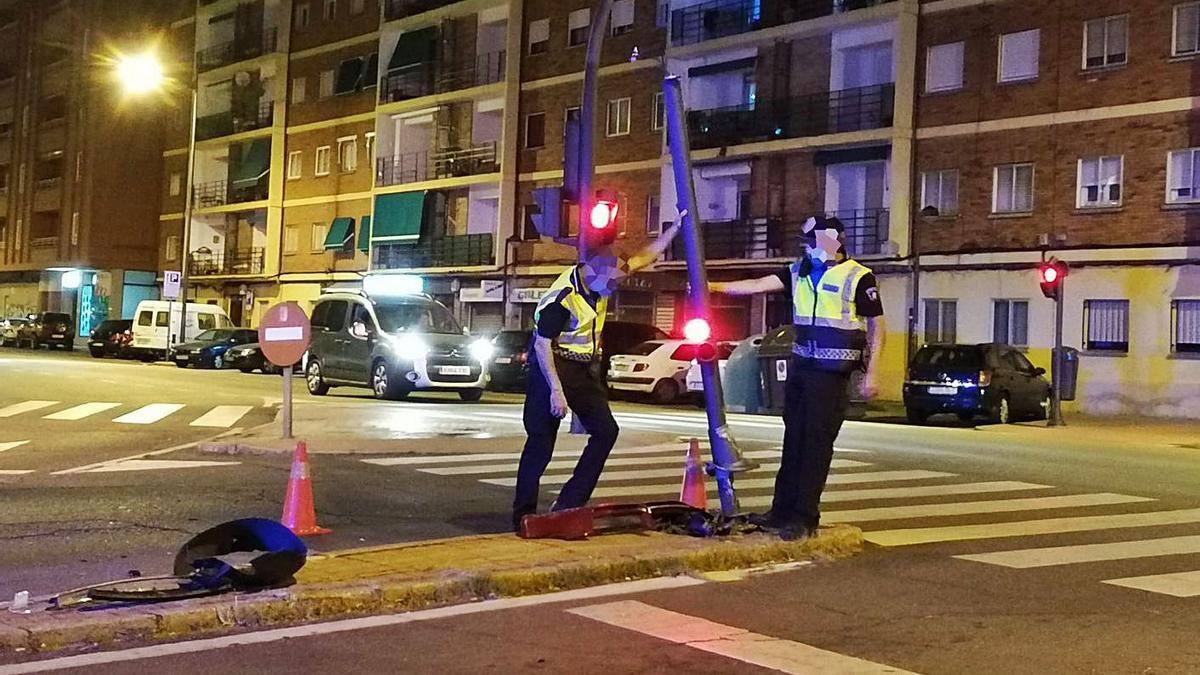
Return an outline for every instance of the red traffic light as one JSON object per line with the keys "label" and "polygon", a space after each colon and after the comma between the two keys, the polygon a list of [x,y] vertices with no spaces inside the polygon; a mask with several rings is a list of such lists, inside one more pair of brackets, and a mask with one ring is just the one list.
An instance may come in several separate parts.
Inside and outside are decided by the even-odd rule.
{"label": "red traffic light", "polygon": [[615,202],[601,200],[596,202],[592,207],[589,220],[590,224],[594,229],[601,230],[612,226],[616,219],[618,211],[618,204]]}
{"label": "red traffic light", "polygon": [[684,336],[687,341],[695,343],[700,343],[708,341],[711,336],[711,329],[708,321],[702,318],[693,318],[686,323],[684,327]]}
{"label": "red traffic light", "polygon": [[1055,283],[1059,277],[1059,272],[1057,268],[1053,266],[1047,266],[1042,268],[1041,273],[1043,282],[1048,283]]}
{"label": "red traffic light", "polygon": [[1041,289],[1045,297],[1057,300],[1060,296],[1063,278],[1067,276],[1069,269],[1065,262],[1053,258],[1039,266],[1039,280]]}

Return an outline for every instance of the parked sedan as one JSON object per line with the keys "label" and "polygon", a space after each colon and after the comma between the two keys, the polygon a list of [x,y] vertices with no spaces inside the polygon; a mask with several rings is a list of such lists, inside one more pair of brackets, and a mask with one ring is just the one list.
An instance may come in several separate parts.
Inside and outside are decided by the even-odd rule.
{"label": "parked sedan", "polygon": [[658,403],[666,404],[674,402],[686,389],[685,377],[691,362],[695,357],[697,345],[683,340],[653,340],[641,343],[626,353],[612,355],[610,368],[608,372],[608,387],[615,391],[648,394]]}
{"label": "parked sedan", "polygon": [[[282,373],[282,368],[270,362],[264,355],[258,342],[254,342],[231,348],[225,352],[225,367],[236,369],[248,374],[256,370],[260,371],[265,374],[278,374]],[[299,362],[293,366],[293,372],[304,372]]]}
{"label": "parked sedan", "polygon": [[225,356],[228,350],[239,345],[249,344],[257,341],[257,331],[250,329],[216,329],[203,332],[193,341],[177,346],[174,352],[174,363],[182,369],[190,365],[200,368],[221,369],[225,367]]}
{"label": "parked sedan", "polygon": [[42,344],[51,348],[58,346],[68,351],[73,350],[75,336],[74,323],[70,315],[62,312],[41,312],[19,328],[17,338],[18,346],[27,345],[32,349],[38,349]]}
{"label": "parked sedan", "polygon": [[923,424],[931,414],[954,413],[965,422],[983,414],[990,422],[1005,424],[1018,419],[1046,419],[1052,390],[1045,377],[1045,369],[1034,366],[1017,348],[1000,344],[956,345],[928,345],[921,348],[913,358],[904,387],[904,401],[909,422]]}
{"label": "parked sedan", "polygon": [[528,371],[528,350],[532,336],[532,331],[524,330],[503,330],[491,339],[494,350],[489,366],[490,387],[495,390],[524,390]]}
{"label": "parked sedan", "polygon": [[92,357],[99,358],[106,356],[120,356],[123,351],[133,324],[133,320],[112,319],[104,321],[90,332],[88,347]]}
{"label": "parked sedan", "polygon": [[0,321],[0,346],[14,346],[18,345],[18,336],[20,327],[29,321],[27,318],[22,318],[14,317]]}

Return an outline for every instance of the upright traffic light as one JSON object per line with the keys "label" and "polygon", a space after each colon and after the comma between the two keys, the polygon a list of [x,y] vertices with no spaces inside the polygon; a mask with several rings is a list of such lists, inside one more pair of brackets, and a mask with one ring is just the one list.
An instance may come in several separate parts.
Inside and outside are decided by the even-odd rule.
{"label": "upright traffic light", "polygon": [[529,213],[538,234],[544,237],[555,239],[562,237],[563,188],[555,186],[536,188],[532,190],[536,208]]}
{"label": "upright traffic light", "polygon": [[1039,280],[1041,289],[1045,297],[1056,300],[1060,300],[1063,280],[1068,275],[1069,269],[1066,263],[1055,258],[1051,258],[1039,267]]}
{"label": "upright traffic light", "polygon": [[592,204],[586,221],[581,229],[581,236],[586,237],[588,246],[606,246],[615,241],[617,233],[617,218],[619,211],[619,204],[614,194],[605,190],[598,190]]}

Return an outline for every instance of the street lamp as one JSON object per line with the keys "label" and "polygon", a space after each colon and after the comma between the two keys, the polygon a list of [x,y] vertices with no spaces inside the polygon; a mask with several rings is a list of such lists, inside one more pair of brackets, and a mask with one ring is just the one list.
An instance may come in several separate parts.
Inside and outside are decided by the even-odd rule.
{"label": "street lamp", "polygon": [[[186,341],[186,324],[189,278],[190,238],[193,202],[193,185],[195,164],[197,109],[197,75],[194,64],[189,86],[191,98],[190,127],[188,147],[188,160],[185,184],[185,196],[181,248],[180,296],[181,318],[177,343],[173,342],[168,335],[168,348],[173,349],[174,345]],[[164,89],[169,84],[162,63],[152,49],[138,54],[121,55],[116,58],[114,68],[116,78],[128,95],[141,96]]]}

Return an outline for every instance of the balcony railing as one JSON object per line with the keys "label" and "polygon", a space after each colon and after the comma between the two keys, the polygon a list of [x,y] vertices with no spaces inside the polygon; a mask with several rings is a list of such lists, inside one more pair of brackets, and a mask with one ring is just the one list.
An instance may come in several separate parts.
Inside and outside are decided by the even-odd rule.
{"label": "balcony railing", "polygon": [[384,11],[385,19],[389,21],[418,14],[452,4],[460,0],[386,0]]}
{"label": "balcony railing", "polygon": [[35,184],[38,189],[51,189],[60,186],[62,182],[62,176],[54,176],[45,178],[37,179]]}
{"label": "balcony railing", "polygon": [[498,170],[495,141],[464,149],[448,149],[407,153],[393,157],[386,157],[377,159],[376,185],[380,187],[452,177],[468,176],[494,172]]}
{"label": "balcony railing", "polygon": [[688,112],[690,141],[693,149],[715,148],[754,142],[885,128],[893,124],[895,89],[893,83],[802,96],[784,100],[759,100],[752,106],[738,106]]}
{"label": "balcony railing", "polygon": [[415,269],[449,267],[466,267],[490,265],[494,264],[494,234],[488,233],[447,237],[439,239],[423,239],[415,243],[380,243],[373,247],[373,269]]}
{"label": "balcony railing", "polygon": [[34,248],[48,248],[57,247],[59,242],[59,237],[55,235],[50,236],[34,237],[30,239],[30,246]]}
{"label": "balcony railing", "polygon": [[895,0],[779,0],[773,2],[758,0],[710,0],[673,11],[671,17],[671,42],[673,46],[687,45],[776,26],[885,4]]}
{"label": "balcony railing", "polygon": [[265,177],[256,184],[242,187],[234,186],[226,180],[208,182],[195,185],[193,189],[193,197],[196,208],[208,208],[240,203],[264,200],[268,198],[269,182]]}
{"label": "balcony railing", "polygon": [[264,100],[259,103],[257,110],[248,114],[240,112],[228,111],[198,118],[196,133],[198,140],[205,140],[268,127],[272,124],[274,102],[270,100]]}
{"label": "balcony railing", "polygon": [[278,44],[278,29],[273,27],[264,30],[260,35],[243,37],[208,47],[197,52],[197,68],[201,73],[242,61],[252,59],[276,51]]}
{"label": "balcony railing", "polygon": [[193,276],[234,275],[258,275],[264,272],[265,248],[256,247],[246,249],[218,252],[212,252],[205,249],[201,249],[191,253],[189,264],[189,273]]}
{"label": "balcony railing", "polygon": [[388,103],[494,83],[503,79],[505,72],[506,52],[502,50],[477,56],[471,64],[454,63],[422,62],[391,71],[382,78],[380,89],[380,102]]}
{"label": "balcony railing", "polygon": [[[760,222],[741,221],[704,223],[705,260],[750,260],[795,259],[802,255],[804,250],[803,221],[791,222],[764,219]],[[847,250],[854,256],[869,256],[883,253],[889,237],[889,209],[869,209],[832,213],[844,224]],[[681,261],[686,259],[682,239],[676,239],[666,254],[666,260]]]}

